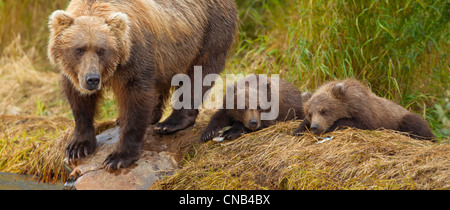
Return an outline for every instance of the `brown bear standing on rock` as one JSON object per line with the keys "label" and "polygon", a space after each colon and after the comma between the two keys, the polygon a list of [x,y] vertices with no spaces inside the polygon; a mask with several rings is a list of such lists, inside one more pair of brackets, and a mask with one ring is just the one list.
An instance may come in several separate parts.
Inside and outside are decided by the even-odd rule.
{"label": "brown bear standing on rock", "polygon": [[[223,99],[223,108],[214,114],[211,119],[209,124],[205,130],[201,137],[203,141],[208,141],[219,135],[220,130],[225,127],[232,126],[220,136],[227,140],[232,140],[240,137],[243,132],[249,133],[273,125],[277,122],[282,121],[286,121],[294,119],[303,119],[305,116],[303,112],[303,103],[308,100],[311,95],[307,92],[303,93],[296,89],[296,87],[286,81],[276,78],[269,79],[263,76],[255,75],[250,75],[234,84],[234,100],[233,98],[234,105],[231,109],[226,106],[227,95]],[[278,103],[278,112],[274,119],[270,120],[266,120],[262,119],[262,113],[268,113],[272,111],[274,103]],[[250,95],[254,95],[256,100],[256,105],[253,109],[250,104]],[[241,109],[237,107],[240,99],[246,105]],[[249,85],[249,80],[253,79],[257,85],[253,87]],[[267,99],[260,100],[259,94],[265,94]],[[274,80],[278,84],[274,86]],[[277,93],[278,97],[273,96]]]}
{"label": "brown bear standing on rock", "polygon": [[[143,145],[143,137],[148,125],[158,123],[162,115],[162,105],[170,96],[171,80],[174,75],[181,73],[188,74],[193,81],[194,66],[202,66],[203,75],[222,72],[228,52],[236,36],[238,25],[237,10],[234,0],[72,0],[66,11],[56,11],[50,16],[49,25],[51,32],[48,50],[50,60],[62,68],[62,84],[74,116],[75,124],[74,138],[65,151],[71,163],[94,152],[96,144],[93,122],[104,87],[111,87],[115,94],[119,105],[119,120],[121,128],[120,140],[114,152],[108,156],[104,163],[106,170],[113,170],[122,167],[127,167],[140,158]],[[156,131],[163,134],[175,132],[186,128],[194,124],[199,110],[193,109],[175,110],[167,120],[155,126]],[[203,87],[203,94],[211,87]]]}
{"label": "brown bear standing on rock", "polygon": [[293,134],[300,135],[308,130],[317,135],[333,131],[339,127],[344,126],[362,129],[373,130],[381,128],[390,129],[410,133],[412,138],[432,140],[435,137],[425,121],[419,116],[408,111],[399,105],[389,100],[379,97],[372,93],[369,89],[360,82],[354,79],[348,79],[341,81],[332,81],[320,87],[306,104],[304,109],[306,117]]}

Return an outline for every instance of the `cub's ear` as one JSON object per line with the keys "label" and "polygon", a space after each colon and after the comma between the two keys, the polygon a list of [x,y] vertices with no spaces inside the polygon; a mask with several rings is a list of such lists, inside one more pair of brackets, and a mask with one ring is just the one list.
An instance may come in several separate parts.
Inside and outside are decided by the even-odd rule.
{"label": "cub's ear", "polygon": [[309,100],[312,96],[313,95],[309,92],[305,92],[301,94],[302,98],[302,101],[303,103]]}
{"label": "cub's ear", "polygon": [[128,17],[125,13],[117,12],[119,13],[114,13],[109,16],[106,20],[106,24],[110,27],[113,34],[117,37],[118,41],[116,48],[119,52],[120,58],[120,63],[126,63],[130,56],[131,41],[129,36],[129,32],[130,30]]}
{"label": "cub's ear", "polygon": [[341,97],[345,96],[346,87],[345,86],[343,83],[339,83],[337,84],[332,88],[332,92],[333,96],[337,98],[341,98]]}
{"label": "cub's ear", "polygon": [[71,26],[74,22],[75,20],[71,15],[66,12],[61,10],[56,10],[58,11],[53,12],[51,16],[49,18],[49,29],[50,29],[52,33],[57,34]]}

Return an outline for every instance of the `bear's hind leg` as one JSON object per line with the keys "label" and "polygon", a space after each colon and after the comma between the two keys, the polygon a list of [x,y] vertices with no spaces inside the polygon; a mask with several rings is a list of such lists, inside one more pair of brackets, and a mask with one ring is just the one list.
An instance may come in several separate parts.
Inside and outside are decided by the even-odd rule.
{"label": "bear's hind leg", "polygon": [[202,82],[205,76],[211,73],[217,74],[221,72],[225,66],[226,56],[225,52],[215,55],[205,55],[199,56],[194,64],[190,69],[188,75],[191,80],[191,103],[192,107],[189,109],[182,108],[178,110],[173,110],[172,114],[164,121],[156,125],[155,128],[156,133],[163,134],[170,134],[186,128],[195,124],[195,121],[199,112],[199,107],[194,107],[195,103],[195,96],[203,97],[197,100],[201,100],[205,97],[205,93],[213,86],[202,86],[202,90],[201,95],[194,93],[195,90],[194,85],[196,81],[194,81],[194,66],[202,66]]}
{"label": "bear's hind leg", "polygon": [[156,88],[159,87],[165,87],[161,85],[156,85],[156,87],[152,89],[155,90],[155,93],[154,93],[157,99],[157,100],[153,102],[152,115],[150,119],[150,124],[153,125],[157,124],[161,119],[162,118],[163,110],[163,106],[168,99],[170,95],[169,90],[171,89],[169,88]]}
{"label": "bear's hind leg", "polygon": [[427,124],[425,120],[424,120],[419,116],[415,114],[411,113],[410,113],[406,115],[405,115],[400,123],[399,127],[399,131],[404,132],[406,132],[412,134],[411,137],[416,139],[423,140],[431,140],[435,137]]}
{"label": "bear's hind leg", "polygon": [[[209,10],[208,25],[205,31],[205,35],[199,55],[192,63],[192,64],[189,68],[188,75],[191,79],[191,92],[194,91],[193,84],[194,86],[194,66],[202,66],[202,82],[206,75],[214,73],[215,74],[220,74],[224,69],[228,52],[235,39],[238,21],[237,20],[237,12],[235,9],[225,12],[220,8],[210,8],[213,10]],[[191,109],[186,109],[174,110],[172,114],[164,122],[160,123],[155,126],[155,132],[161,134],[169,134],[186,128],[194,124],[198,113],[198,107],[191,107]],[[201,98],[211,87],[209,86],[203,86]],[[192,101],[191,105],[193,105],[194,97],[192,97]],[[192,96],[196,95],[192,92]]]}
{"label": "bear's hind leg", "polygon": [[181,130],[183,130],[195,124],[195,121],[198,114],[198,110],[194,109],[185,109],[183,108],[179,110],[173,110],[172,114],[165,120],[162,122],[155,125],[154,129],[156,133],[161,134],[171,134]]}

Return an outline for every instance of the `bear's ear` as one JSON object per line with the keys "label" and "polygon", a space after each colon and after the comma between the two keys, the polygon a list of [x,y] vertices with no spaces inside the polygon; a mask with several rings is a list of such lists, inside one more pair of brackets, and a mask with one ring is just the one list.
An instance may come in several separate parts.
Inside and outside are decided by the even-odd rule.
{"label": "bear's ear", "polygon": [[53,12],[49,19],[49,29],[50,29],[52,33],[57,34],[71,26],[74,22],[75,20],[71,15],[66,12],[61,10],[56,10],[58,11]]}
{"label": "bear's ear", "polygon": [[313,95],[309,92],[305,92],[301,95],[302,97],[302,102],[305,102],[309,100],[312,96]]}
{"label": "bear's ear", "polygon": [[111,30],[119,36],[123,36],[123,35],[128,33],[129,28],[128,24],[129,25],[128,17],[126,14],[119,12],[118,13],[114,13],[110,15],[106,21],[106,22],[111,28]]}
{"label": "bear's ear", "polygon": [[339,83],[337,84],[333,87],[332,92],[333,96],[337,98],[340,98],[346,95],[345,94],[346,89],[344,84],[343,83]]}
{"label": "bear's ear", "polygon": [[120,52],[119,51],[120,59],[120,63],[126,63],[130,56],[131,40],[130,42],[129,34],[129,30],[130,30],[128,17],[125,13],[117,12],[119,13],[114,13],[109,16],[106,20],[106,25],[110,26],[111,30],[117,38],[119,41],[117,44],[117,48]]}

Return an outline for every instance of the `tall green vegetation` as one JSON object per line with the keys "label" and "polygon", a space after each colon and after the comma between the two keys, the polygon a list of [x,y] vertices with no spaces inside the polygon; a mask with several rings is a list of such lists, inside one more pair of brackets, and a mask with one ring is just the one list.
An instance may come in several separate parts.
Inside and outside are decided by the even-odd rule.
{"label": "tall green vegetation", "polygon": [[[303,89],[313,90],[328,80],[354,77],[368,83],[378,95],[394,100],[409,109],[424,116],[431,124],[436,134],[442,137],[449,132],[450,105],[448,93],[450,81],[448,51],[449,53],[450,5],[447,0],[369,0],[365,1],[351,0],[237,0],[241,22],[239,41],[230,56],[226,73],[260,73],[277,74]],[[65,8],[69,0],[0,0],[0,56],[4,57],[5,48],[20,36],[20,45],[32,61],[36,71],[58,71],[49,65],[46,56],[46,47],[48,38],[47,19],[53,10]],[[42,107],[48,107],[46,100],[41,98]],[[107,102],[108,107],[115,107]],[[0,70],[4,64],[0,62]]]}
{"label": "tall green vegetation", "polygon": [[8,47],[11,42],[19,37],[22,42],[22,46],[26,49],[34,49],[39,50],[33,55],[35,56],[33,60],[36,64],[42,70],[49,67],[46,57],[46,50],[48,35],[48,31],[47,26],[48,18],[53,10],[65,8],[68,1],[62,0],[0,0],[0,55],[4,54],[2,48]]}

